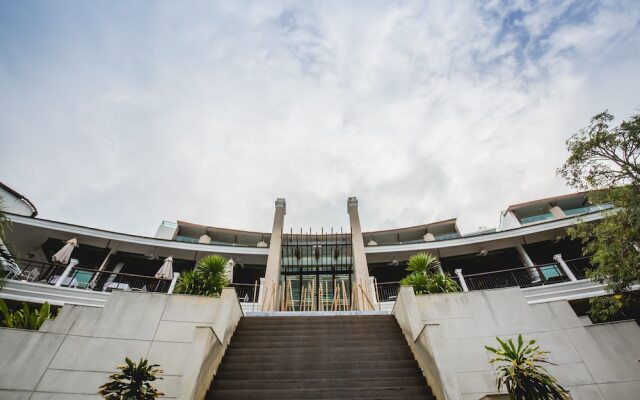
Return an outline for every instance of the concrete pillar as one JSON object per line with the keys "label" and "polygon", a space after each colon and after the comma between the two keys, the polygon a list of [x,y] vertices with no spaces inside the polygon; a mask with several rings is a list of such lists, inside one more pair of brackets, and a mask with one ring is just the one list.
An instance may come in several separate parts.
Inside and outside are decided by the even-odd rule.
{"label": "concrete pillar", "polygon": [[566,216],[566,215],[562,209],[556,205],[550,207],[549,211],[553,216],[555,219],[559,219],[567,217]]}
{"label": "concrete pillar", "polygon": [[[357,310],[370,310],[372,307],[363,294],[363,290],[367,290],[369,279],[368,267],[365,254],[365,249],[361,226],[359,218],[357,198],[351,196],[348,200],[348,211],[351,229],[352,239],[353,278],[356,296],[355,301]],[[362,287],[362,291],[358,285]]]}
{"label": "concrete pillar", "polygon": [[464,291],[462,292],[468,292],[469,290],[467,285],[464,279],[461,269],[455,269],[454,271],[457,276],[458,276],[462,290]]}
{"label": "concrete pillar", "polygon": [[260,310],[260,306],[263,302],[263,296],[264,290],[265,278],[260,278],[260,282],[259,285],[257,299],[258,307]]}
{"label": "concrete pillar", "polygon": [[59,277],[54,286],[59,287],[63,284],[64,280],[68,277],[72,270],[79,262],[77,259],[72,258],[61,276]]}
{"label": "concrete pillar", "polygon": [[179,279],[180,275],[180,273],[178,272],[174,272],[172,281],[171,282],[170,286],[167,293],[170,294],[174,293],[173,292],[178,279]]}
{"label": "concrete pillar", "polygon": [[525,250],[521,244],[516,244],[516,248],[521,259],[525,267],[533,267],[529,271],[532,277],[532,282],[539,282],[542,278],[535,267],[534,263],[528,255]]}
{"label": "concrete pillar", "polygon": [[561,254],[557,254],[553,256],[553,257],[558,263],[563,270],[565,274],[570,280],[571,281],[577,281],[577,279],[573,273],[563,259]]}
{"label": "concrete pillar", "polygon": [[281,247],[284,219],[286,212],[286,201],[282,198],[278,198],[275,203],[275,212],[267,263],[264,281],[264,286],[261,282],[261,295],[263,300],[261,307],[261,311],[276,311],[278,303],[274,298],[273,294],[277,295],[280,278],[281,258]]}

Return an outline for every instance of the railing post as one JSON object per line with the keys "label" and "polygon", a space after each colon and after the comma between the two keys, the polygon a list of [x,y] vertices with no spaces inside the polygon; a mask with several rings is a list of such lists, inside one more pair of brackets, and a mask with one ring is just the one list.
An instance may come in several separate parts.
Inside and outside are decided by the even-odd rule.
{"label": "railing post", "polygon": [[173,292],[178,279],[179,279],[180,275],[180,273],[178,272],[174,272],[173,274],[173,278],[171,282],[167,293],[170,294],[174,293]]}
{"label": "railing post", "polygon": [[563,270],[565,274],[570,280],[571,281],[577,281],[577,279],[566,263],[563,259],[561,254],[557,254],[553,256],[554,260],[556,260]]}
{"label": "railing post", "polygon": [[72,269],[80,262],[76,259],[71,258],[68,265],[61,276],[59,277],[54,286],[59,287],[63,284],[64,280],[68,277],[72,270]]}
{"label": "railing post", "polygon": [[468,292],[469,290],[463,276],[462,271],[461,269],[455,269],[454,271],[457,276],[458,276],[462,289],[464,292]]}
{"label": "railing post", "polygon": [[[260,284],[258,294],[258,305],[260,305],[263,303],[264,299],[265,295],[264,297],[263,291],[265,284],[265,279],[266,278],[262,277],[260,279]],[[258,307],[259,309],[261,308],[259,307]]]}

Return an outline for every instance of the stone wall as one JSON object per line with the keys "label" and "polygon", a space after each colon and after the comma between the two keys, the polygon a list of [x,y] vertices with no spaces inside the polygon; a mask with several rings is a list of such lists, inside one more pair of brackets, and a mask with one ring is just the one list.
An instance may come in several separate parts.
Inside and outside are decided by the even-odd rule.
{"label": "stone wall", "polygon": [[425,372],[439,399],[452,399],[475,400],[497,391],[494,371],[488,362],[492,355],[484,349],[484,345],[497,346],[496,336],[507,339],[522,334],[525,339],[536,339],[543,350],[551,351],[549,359],[558,365],[547,368],[570,392],[573,399],[625,400],[638,399],[640,395],[640,327],[633,321],[593,325],[588,319],[578,318],[566,301],[560,301],[529,305],[519,288],[415,296],[411,287],[402,287],[394,312]]}
{"label": "stone wall", "polygon": [[[10,400],[73,400],[100,399],[95,393],[127,356],[135,361],[144,358],[161,365],[163,380],[156,381],[159,389],[169,398],[185,398],[187,393],[203,392],[194,388],[198,384],[208,386],[218,364],[203,369],[203,361],[218,362],[242,313],[234,289],[225,289],[220,298],[149,293],[114,292],[104,308],[66,305],[55,320],[47,321],[38,332],[4,328],[0,329],[0,398]],[[197,338],[206,336],[203,331],[211,332],[209,341]],[[207,377],[199,376],[201,370],[206,370],[212,375]]]}

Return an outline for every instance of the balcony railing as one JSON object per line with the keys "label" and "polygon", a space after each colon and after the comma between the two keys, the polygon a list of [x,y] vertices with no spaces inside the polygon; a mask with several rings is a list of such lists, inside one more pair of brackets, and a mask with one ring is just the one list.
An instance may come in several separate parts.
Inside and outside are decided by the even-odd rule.
{"label": "balcony railing", "polygon": [[589,257],[583,257],[574,259],[564,260],[564,261],[577,279],[586,279],[586,271],[591,268],[591,262]]}
{"label": "balcony railing", "polygon": [[554,263],[530,267],[523,267],[483,273],[464,275],[464,279],[469,290],[482,290],[520,286],[525,287],[537,286],[552,283],[564,282],[569,280],[560,266]]}
{"label": "balcony railing", "polygon": [[384,282],[377,284],[376,293],[378,297],[378,302],[396,301],[400,286],[400,282]]}
{"label": "balcony railing", "polygon": [[522,225],[526,224],[543,221],[550,220],[554,218],[553,214],[549,213],[543,213],[545,214],[536,215],[528,217],[521,218],[520,221]]}
{"label": "balcony railing", "polygon": [[125,273],[104,271],[81,267],[73,267],[68,275],[63,278],[64,271],[68,269],[66,265],[38,262],[27,260],[17,260],[16,264],[19,269],[11,272],[6,278],[48,285],[55,285],[62,279],[59,286],[89,290],[110,292],[114,290],[160,292],[167,293],[171,284],[172,279],[161,279],[150,276]]}
{"label": "balcony railing", "polygon": [[253,284],[235,283],[230,283],[229,286],[235,288],[238,298],[240,302],[253,303],[258,302],[258,292],[260,288],[260,284],[261,283],[257,282]]}

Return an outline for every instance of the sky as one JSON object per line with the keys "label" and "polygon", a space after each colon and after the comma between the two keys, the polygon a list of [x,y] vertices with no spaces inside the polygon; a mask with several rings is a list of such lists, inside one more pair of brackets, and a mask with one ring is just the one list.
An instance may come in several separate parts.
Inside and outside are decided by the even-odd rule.
{"label": "sky", "polygon": [[636,1],[298,1],[19,1],[0,1],[0,180],[34,202],[42,218],[143,235],[153,235],[161,220],[182,220],[214,226],[271,231],[275,198],[284,197],[287,202],[286,229],[348,229],[347,197],[358,196],[361,222],[365,230],[410,226],[456,217],[463,233],[498,225],[500,211],[511,204],[573,192],[555,172],[567,157],[565,140],[587,124],[591,116],[608,108],[618,121],[640,111],[640,3]]}

